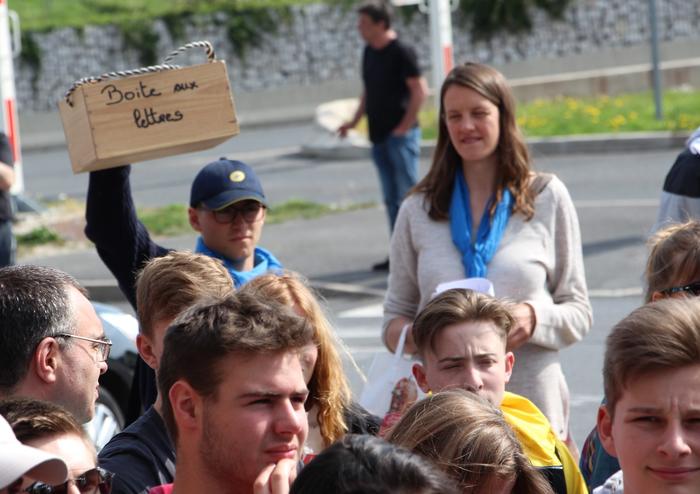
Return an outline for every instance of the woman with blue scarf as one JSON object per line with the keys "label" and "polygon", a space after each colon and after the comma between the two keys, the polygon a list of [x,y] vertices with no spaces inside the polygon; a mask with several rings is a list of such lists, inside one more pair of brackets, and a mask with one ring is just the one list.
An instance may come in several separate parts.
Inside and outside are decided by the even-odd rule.
{"label": "woman with blue scarf", "polygon": [[562,440],[568,440],[568,388],[559,363],[559,350],[582,339],[591,327],[592,315],[585,279],[578,218],[567,189],[556,176],[532,173],[529,152],[516,122],[514,98],[502,74],[491,67],[475,63],[468,63],[451,70],[441,88],[438,140],[431,168],[402,203],[391,242],[389,286],[384,306],[384,341],[393,351],[404,324],[409,324],[427,302],[438,284],[467,277],[485,277],[493,283],[496,295],[518,302],[514,314],[518,323],[508,336],[508,349],[515,352],[517,365],[508,387],[509,391],[526,396],[545,414]]}

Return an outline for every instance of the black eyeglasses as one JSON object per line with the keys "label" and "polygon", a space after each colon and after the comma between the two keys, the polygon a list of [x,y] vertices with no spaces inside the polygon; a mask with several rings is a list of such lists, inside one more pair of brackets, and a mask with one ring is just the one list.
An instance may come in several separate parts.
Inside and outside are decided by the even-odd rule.
{"label": "black eyeglasses", "polygon": [[695,296],[700,296],[700,281],[698,281],[682,286],[672,287],[665,289],[661,290],[661,293],[668,295],[672,295],[678,293],[682,293],[686,292]]}
{"label": "black eyeglasses", "polygon": [[114,474],[97,466],[96,468],[83,472],[83,474],[62,484],[54,486],[40,482],[36,482],[27,487],[24,492],[31,494],[67,494],[69,483],[73,483],[82,494],[110,494],[112,485],[112,479]]}
{"label": "black eyeglasses", "polygon": [[204,209],[211,212],[216,222],[220,224],[226,224],[234,222],[239,214],[240,214],[245,222],[249,223],[253,223],[260,220],[262,215],[261,213],[265,208],[263,204],[257,201],[250,201],[240,205],[233,205],[220,210],[212,210]]}
{"label": "black eyeglasses", "polygon": [[96,339],[77,335],[73,334],[64,333],[53,335],[54,338],[73,338],[88,341],[94,343],[94,349],[96,353],[96,362],[104,362],[108,359],[112,345],[112,341],[108,339]]}

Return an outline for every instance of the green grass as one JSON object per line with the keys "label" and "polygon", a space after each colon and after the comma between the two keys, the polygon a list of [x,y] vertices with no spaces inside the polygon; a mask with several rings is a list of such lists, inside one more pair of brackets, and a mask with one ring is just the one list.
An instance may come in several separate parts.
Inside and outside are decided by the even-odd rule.
{"label": "green grass", "polygon": [[41,245],[51,244],[60,245],[64,243],[64,241],[56,232],[49,228],[42,226],[34,229],[24,234],[19,234],[15,237],[19,248],[29,248]]}
{"label": "green grass", "polygon": [[79,27],[98,24],[117,24],[127,21],[140,20],[163,17],[236,10],[257,9],[314,3],[314,0],[116,0],[9,0],[10,9],[17,11],[21,19],[23,30],[41,31],[64,27]]}
{"label": "green grass", "polygon": [[[373,207],[375,203],[362,203],[345,206],[328,205],[300,199],[292,199],[282,203],[271,206],[267,213],[266,224],[277,224],[296,219],[312,219],[331,214]],[[146,208],[139,210],[139,217],[151,234],[161,236],[169,236],[193,232],[187,217],[187,206],[179,204],[173,204],[167,206],[155,208]]]}
{"label": "green grass", "polygon": [[192,230],[188,220],[187,206],[180,204],[172,204],[166,206],[155,208],[144,208],[139,210],[138,214],[139,218],[147,228],[151,234],[161,236],[168,236],[181,234]]}
{"label": "green grass", "polygon": [[[585,134],[648,131],[672,131],[687,132],[700,126],[700,91],[666,91],[663,98],[664,119],[660,121],[655,119],[655,108],[651,92],[633,93],[612,97],[603,96],[592,98],[582,98],[560,97],[548,100],[540,99],[518,106],[518,124],[527,136],[532,137]],[[437,137],[437,125],[436,112],[432,107],[421,112],[420,118],[424,139],[433,139]]]}

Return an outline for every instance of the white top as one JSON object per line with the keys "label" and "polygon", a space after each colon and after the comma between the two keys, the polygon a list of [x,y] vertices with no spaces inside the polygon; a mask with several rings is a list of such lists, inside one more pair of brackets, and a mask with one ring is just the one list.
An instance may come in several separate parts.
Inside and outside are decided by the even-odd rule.
{"label": "white top", "polygon": [[[544,412],[561,438],[565,438],[568,424],[568,391],[559,363],[558,350],[581,340],[589,330],[592,322],[592,312],[587,292],[578,219],[566,186],[554,176],[535,200],[535,214],[529,222],[520,214],[513,214],[509,220],[497,251],[488,266],[487,278],[494,284],[496,296],[508,298],[515,302],[527,302],[535,309],[536,325],[531,341],[516,351],[516,365],[508,390],[529,398]],[[448,221],[437,222],[429,218],[423,194],[413,194],[404,200],[398,215],[391,241],[389,285],[384,304],[384,329],[397,315],[413,319],[430,298],[438,284],[466,277],[460,254],[453,242]]]}
{"label": "white top", "polygon": [[604,484],[598,487],[593,490],[593,494],[624,494],[624,481],[623,472],[620,470],[607,479]]}

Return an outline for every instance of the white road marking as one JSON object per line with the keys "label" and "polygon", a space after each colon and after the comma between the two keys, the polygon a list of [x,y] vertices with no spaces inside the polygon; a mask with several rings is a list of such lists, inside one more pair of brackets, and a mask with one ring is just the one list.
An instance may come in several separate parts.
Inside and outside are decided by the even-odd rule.
{"label": "white road marking", "polygon": [[603,398],[602,394],[598,395],[580,394],[573,394],[570,397],[570,406],[580,406],[589,404],[593,403],[600,404]]}
{"label": "white road marking", "polygon": [[624,207],[659,207],[659,199],[629,198],[631,199],[604,199],[600,200],[588,199],[574,201],[576,208],[601,208]]}
{"label": "white road marking", "polygon": [[359,307],[343,311],[338,314],[338,317],[346,319],[353,318],[383,318],[383,304],[380,303],[376,304],[372,304]]}
{"label": "white road marking", "polygon": [[629,287],[625,288],[599,289],[589,289],[589,298],[620,298],[636,296],[641,296],[643,292],[642,287]]}

